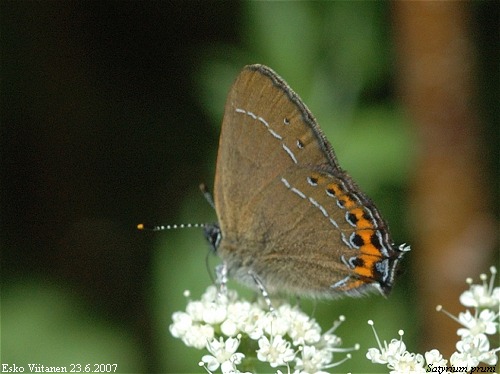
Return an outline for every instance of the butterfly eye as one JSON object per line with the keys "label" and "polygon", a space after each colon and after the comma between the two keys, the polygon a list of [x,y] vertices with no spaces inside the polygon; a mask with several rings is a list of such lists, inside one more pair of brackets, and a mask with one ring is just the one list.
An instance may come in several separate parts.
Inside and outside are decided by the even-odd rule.
{"label": "butterfly eye", "polygon": [[304,148],[304,143],[299,139],[297,139],[296,146],[297,144],[297,148],[301,149]]}
{"label": "butterfly eye", "polygon": [[285,117],[283,121],[284,125],[288,125],[286,126],[290,125],[290,120],[289,119]]}
{"label": "butterfly eye", "polygon": [[206,225],[204,231],[204,235],[206,239],[209,243],[214,253],[216,253],[218,249],[220,242],[222,238],[222,234],[220,228],[217,224]]}

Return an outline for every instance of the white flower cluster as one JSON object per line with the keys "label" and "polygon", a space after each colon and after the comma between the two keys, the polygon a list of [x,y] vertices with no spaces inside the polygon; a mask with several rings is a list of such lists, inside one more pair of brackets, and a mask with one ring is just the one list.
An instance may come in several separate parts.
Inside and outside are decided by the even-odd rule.
{"label": "white flower cluster", "polygon": [[436,348],[422,355],[408,352],[402,339],[403,331],[399,331],[400,339],[393,339],[389,344],[384,341],[383,347],[380,341],[371,321],[367,322],[372,326],[379,348],[370,348],[365,356],[374,363],[387,365],[391,374],[402,373],[424,373],[429,372],[450,373],[459,371],[470,372],[481,363],[495,366],[498,360],[497,353],[500,349],[499,347],[491,349],[487,335],[494,335],[499,333],[499,321],[500,287],[494,287],[496,271],[496,267],[490,267],[492,275],[488,284],[486,274],[481,274],[482,285],[474,285],[472,279],[467,279],[470,288],[459,297],[462,305],[474,309],[474,313],[467,311],[459,314],[458,318],[443,310],[441,306],[436,307],[438,311],[442,311],[464,327],[458,329],[457,333],[461,338],[456,345],[457,351],[451,355],[449,363]]}
{"label": "white flower cluster", "polygon": [[333,333],[345,318],[340,317],[330,330],[322,333],[319,324],[297,308],[284,303],[270,312],[266,304],[252,303],[240,299],[234,290],[219,291],[215,286],[210,285],[199,301],[189,301],[185,312],[174,312],[173,322],[170,326],[170,331],[173,336],[180,339],[189,347],[208,350],[209,354],[202,356],[200,364],[210,374],[220,369],[222,373],[239,373],[238,364],[248,370],[254,370],[256,361],[265,362],[273,368],[284,366],[287,373],[324,373],[324,370],[338,365],[351,356],[344,354],[343,360],[333,363],[333,354],[337,352],[346,352],[359,349],[358,345],[352,348],[341,348],[341,339]]}

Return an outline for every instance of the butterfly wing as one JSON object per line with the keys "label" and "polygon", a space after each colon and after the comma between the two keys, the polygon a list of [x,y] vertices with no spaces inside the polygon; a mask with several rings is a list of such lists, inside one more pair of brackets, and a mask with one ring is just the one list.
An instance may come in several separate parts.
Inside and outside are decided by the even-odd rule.
{"label": "butterfly wing", "polygon": [[262,65],[246,66],[237,78],[228,95],[221,132],[215,179],[214,198],[222,236],[218,252],[228,266],[231,275],[251,285],[254,281],[248,275],[249,271],[257,275],[269,292],[286,291],[296,294],[333,295],[346,292],[354,294],[374,285],[386,292],[392,285],[393,271],[401,254],[392,248],[387,228],[376,209],[338,165],[333,150],[310,112],[300,99],[276,73]]}

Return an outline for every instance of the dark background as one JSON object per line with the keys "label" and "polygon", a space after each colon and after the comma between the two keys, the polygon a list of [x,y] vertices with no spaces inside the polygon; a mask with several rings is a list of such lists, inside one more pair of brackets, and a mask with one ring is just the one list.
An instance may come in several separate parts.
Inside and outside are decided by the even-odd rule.
{"label": "dark background", "polygon": [[[134,227],[140,222],[157,224],[214,221],[215,215],[196,188],[201,181],[211,185],[223,104],[230,83],[244,64],[262,62],[277,70],[304,99],[318,119],[337,152],[341,163],[378,204],[391,226],[396,242],[411,242],[413,228],[405,221],[409,187],[419,150],[410,120],[399,100],[392,8],[386,3],[260,3],[199,1],[169,2],[1,2],[2,79],[1,88],[2,215],[2,363],[61,365],[77,362],[118,363],[121,372],[167,372],[196,370],[202,352],[188,353],[180,341],[169,338],[170,313],[185,307],[181,292],[188,287],[196,297],[211,282],[205,267],[206,246],[200,232],[138,232]],[[493,2],[475,2],[467,11],[477,58],[477,100],[480,113],[485,183],[498,193],[498,40],[498,11]],[[408,328],[408,339],[417,341],[417,324],[412,325],[414,309],[412,270],[406,270],[389,309],[381,298],[320,304],[318,316],[327,315],[325,328],[342,313],[362,330],[368,330],[367,318],[389,320],[385,338],[396,337],[397,328]],[[346,336],[347,343],[363,342],[363,349],[376,345],[369,330],[365,336]],[[490,204],[497,218],[498,199],[494,198]],[[360,316],[361,310],[374,313]],[[373,366],[360,366],[372,372]]]}

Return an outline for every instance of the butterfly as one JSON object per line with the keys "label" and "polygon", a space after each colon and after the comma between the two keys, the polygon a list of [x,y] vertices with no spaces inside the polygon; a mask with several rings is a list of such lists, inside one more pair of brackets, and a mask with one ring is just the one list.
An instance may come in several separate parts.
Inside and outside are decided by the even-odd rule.
{"label": "butterfly", "polygon": [[271,69],[263,65],[250,65],[245,67],[237,77],[228,94],[219,142],[213,193],[218,223],[206,226],[205,234],[214,250],[222,260],[227,275],[253,288],[259,283],[270,293],[284,293],[301,296],[333,298],[344,295],[357,296],[372,290],[388,295],[393,286],[397,265],[409,247],[402,245],[398,247],[393,244],[386,223],[373,203],[339,165],[333,149],[310,111],[297,94]]}

